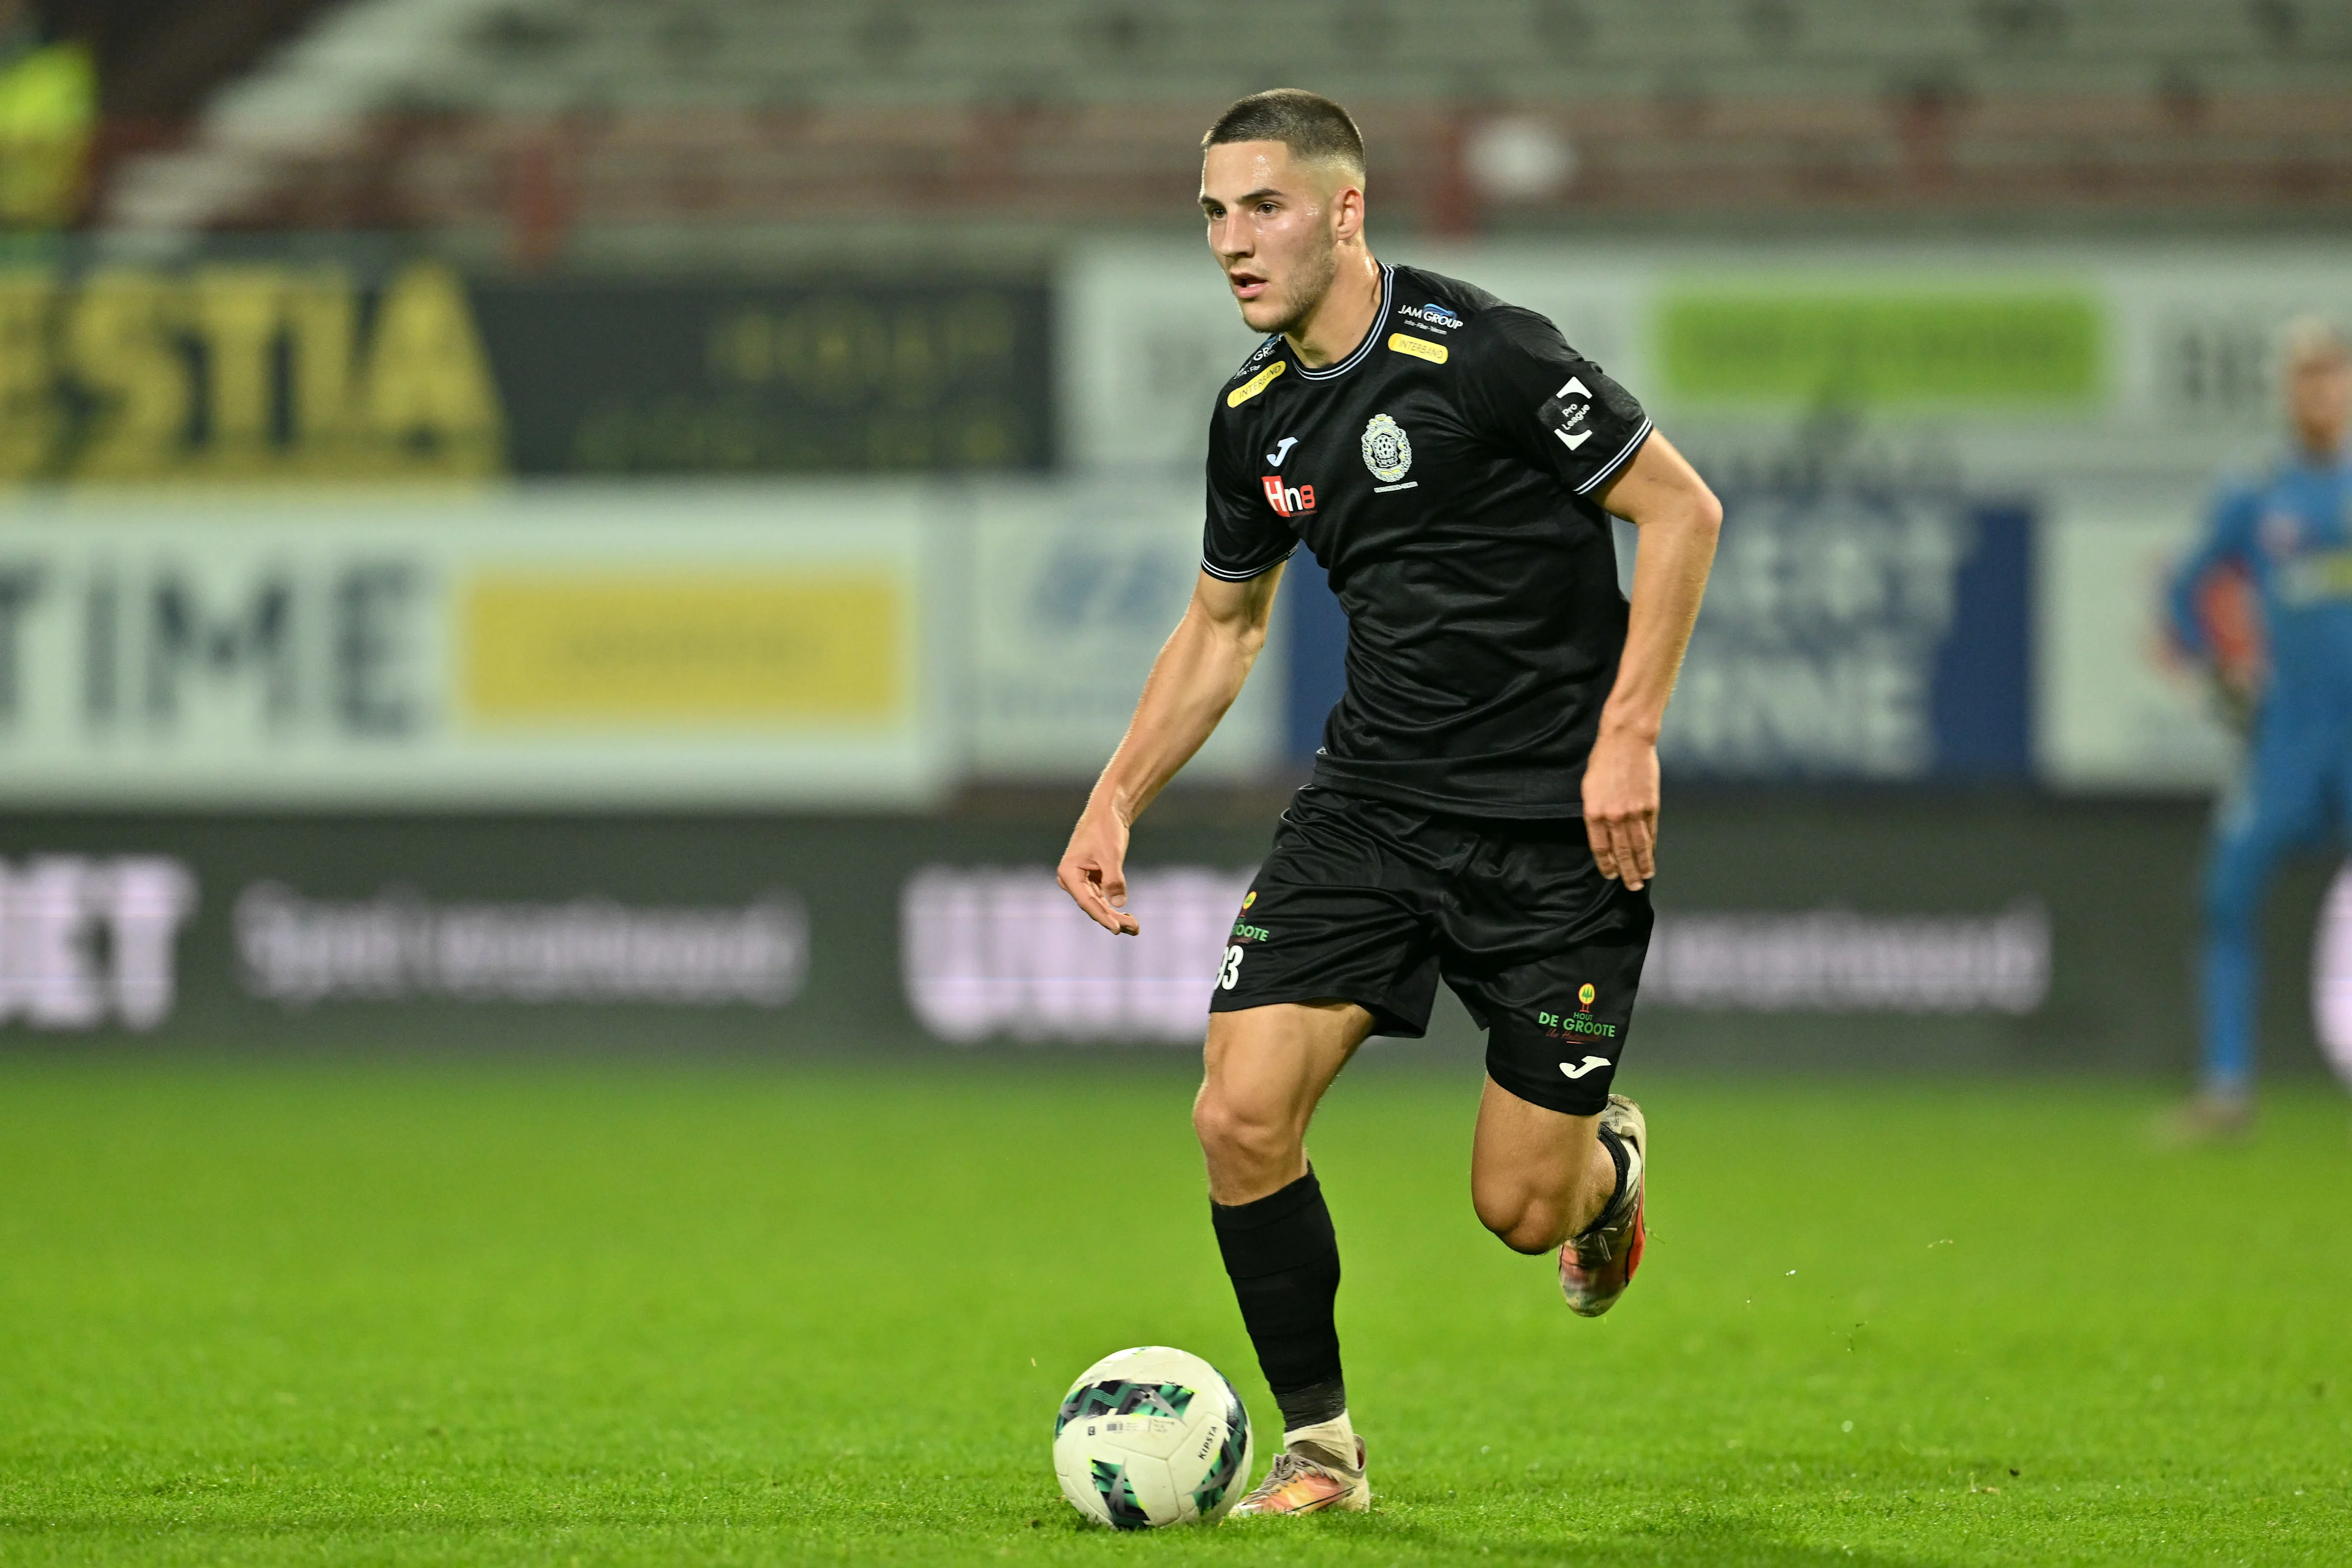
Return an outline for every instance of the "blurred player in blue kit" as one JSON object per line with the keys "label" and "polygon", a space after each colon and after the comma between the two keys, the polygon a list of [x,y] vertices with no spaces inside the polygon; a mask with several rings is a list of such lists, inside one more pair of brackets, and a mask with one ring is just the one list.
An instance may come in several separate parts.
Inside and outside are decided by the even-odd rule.
{"label": "blurred player in blue kit", "polygon": [[2283,337],[2284,391],[2294,445],[2260,473],[2225,484],[2215,497],[2205,538],[2175,574],[2168,596],[2169,629],[2179,647],[2210,670],[2228,705],[2250,721],[2248,766],[2217,813],[2204,889],[2201,985],[2201,1081],[2178,1131],[2204,1137],[2242,1132],[2250,1124],[2259,972],[2258,931],[2264,891],[2283,853],[2319,843],[2331,826],[2352,837],[2352,497],[2345,437],[2352,413],[2352,343],[2338,326],[2307,318],[2289,325]]}

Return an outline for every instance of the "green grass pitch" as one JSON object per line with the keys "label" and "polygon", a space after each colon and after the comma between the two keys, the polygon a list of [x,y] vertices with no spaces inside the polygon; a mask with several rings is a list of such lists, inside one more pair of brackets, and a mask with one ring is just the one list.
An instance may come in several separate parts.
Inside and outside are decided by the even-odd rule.
{"label": "green grass pitch", "polygon": [[1509,1256],[1475,1225],[1465,1171],[1477,1072],[1381,1062],[1378,1048],[1334,1090],[1313,1141],[1347,1258],[1340,1322],[1380,1500],[1373,1513],[1128,1537],[1084,1529],[1056,1494],[1047,1466],[1051,1413],[1077,1369],[1120,1345],[1171,1342],[1208,1355],[1240,1384],[1265,1444],[1274,1417],[1218,1269],[1188,1126],[1182,1064],[1116,1055],[1036,1060],[902,1058],[887,1068],[14,1062],[0,1068],[0,1564],[664,1564],[841,1562],[1843,1563],[2342,1563],[2352,1559],[2352,1139],[2341,1098],[2315,1085],[2276,1097],[2250,1147],[2163,1154],[2141,1137],[2156,1092],[2108,1085],[1785,1083],[1633,1076],[1654,1131],[1654,1237],[1642,1278],[1609,1320],[1572,1320],[1542,1262]]}

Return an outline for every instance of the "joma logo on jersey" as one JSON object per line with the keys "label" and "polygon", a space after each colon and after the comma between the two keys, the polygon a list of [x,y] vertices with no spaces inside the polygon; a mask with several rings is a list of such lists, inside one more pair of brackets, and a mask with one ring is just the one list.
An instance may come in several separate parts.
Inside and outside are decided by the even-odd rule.
{"label": "joma logo on jersey", "polygon": [[1261,481],[1268,501],[1277,514],[1286,518],[1312,511],[1317,508],[1313,485],[1285,486],[1280,475],[1265,475]]}

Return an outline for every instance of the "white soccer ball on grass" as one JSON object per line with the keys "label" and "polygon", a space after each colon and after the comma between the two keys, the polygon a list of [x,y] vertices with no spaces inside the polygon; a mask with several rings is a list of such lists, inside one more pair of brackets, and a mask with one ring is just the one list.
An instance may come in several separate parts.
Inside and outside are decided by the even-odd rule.
{"label": "white soccer ball on grass", "polygon": [[1055,1468],[1065,1497],[1088,1520],[1123,1531],[1220,1521],[1246,1489],[1255,1455],[1248,1418],[1239,1395],[1207,1361],[1179,1349],[1147,1345],[1118,1352],[1087,1367],[1067,1393],[1055,1418]]}

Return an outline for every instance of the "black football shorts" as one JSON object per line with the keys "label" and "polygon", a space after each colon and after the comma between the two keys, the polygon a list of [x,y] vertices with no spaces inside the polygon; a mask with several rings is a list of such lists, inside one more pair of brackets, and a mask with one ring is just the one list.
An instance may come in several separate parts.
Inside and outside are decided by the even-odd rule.
{"label": "black football shorts", "polygon": [[1654,921],[1649,894],[1601,876],[1580,820],[1527,822],[1444,817],[1392,803],[1309,786],[1297,794],[1233,928],[1210,1007],[1213,1013],[1337,997],[1370,1010],[1378,1034],[1415,1037],[1424,1035],[1441,974],[1488,1034],[1487,1073],[1503,1089],[1533,1104],[1580,1116],[1603,1108],[1629,1026]]}

